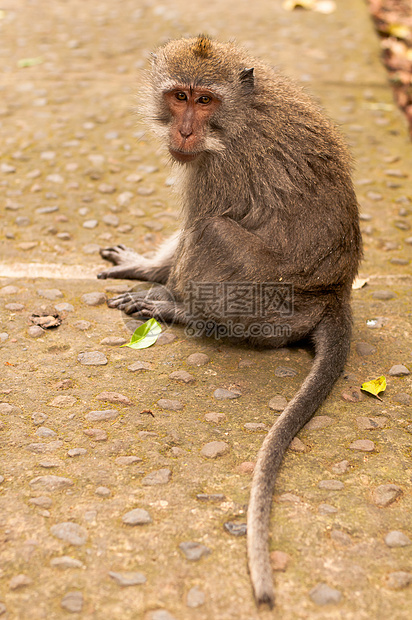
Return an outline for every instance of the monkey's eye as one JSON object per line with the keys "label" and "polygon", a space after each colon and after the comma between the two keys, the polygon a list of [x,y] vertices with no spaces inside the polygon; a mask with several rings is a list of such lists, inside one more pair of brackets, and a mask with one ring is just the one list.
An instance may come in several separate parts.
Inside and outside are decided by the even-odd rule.
{"label": "monkey's eye", "polygon": [[177,92],[175,95],[176,99],[180,101],[185,101],[187,98],[186,94],[183,92]]}
{"label": "monkey's eye", "polygon": [[202,96],[196,101],[199,103],[203,105],[206,105],[210,103],[211,102],[211,98],[212,97],[204,95],[206,96]]}

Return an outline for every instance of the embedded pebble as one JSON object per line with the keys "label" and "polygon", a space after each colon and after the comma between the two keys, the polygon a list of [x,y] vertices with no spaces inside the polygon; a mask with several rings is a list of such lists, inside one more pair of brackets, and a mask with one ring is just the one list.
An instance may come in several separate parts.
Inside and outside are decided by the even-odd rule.
{"label": "embedded pebble", "polygon": [[334,464],[331,468],[332,472],[338,474],[344,474],[349,469],[350,465],[349,461],[345,460],[339,462]]}
{"label": "embedded pebble", "polygon": [[236,471],[241,474],[249,474],[253,473],[256,463],[254,462],[246,461],[242,463],[241,463],[236,467]]}
{"label": "embedded pebble", "polygon": [[176,617],[171,614],[166,610],[162,609],[159,609],[153,612],[152,612],[148,618],[148,620],[176,620]]}
{"label": "embedded pebble", "polygon": [[323,415],[318,415],[311,419],[304,427],[304,429],[310,431],[325,428],[332,424],[335,421],[329,416]]}
{"label": "embedded pebble", "polygon": [[49,469],[62,466],[65,463],[59,459],[54,459],[56,460],[43,460],[39,462],[39,466],[44,468]]}
{"label": "embedded pebble", "polygon": [[185,371],[181,370],[182,371],[178,371],[172,372],[169,376],[169,378],[178,381],[180,381],[187,384],[195,382],[195,377],[189,373]]}
{"label": "embedded pebble", "polygon": [[109,362],[107,358],[102,352],[96,351],[90,352],[83,352],[78,355],[78,361],[83,365],[89,365],[96,366],[105,365]]}
{"label": "embedded pebble", "polygon": [[298,372],[294,369],[289,367],[278,366],[277,368],[276,366],[274,373],[276,377],[283,378],[293,377],[297,376]]}
{"label": "embedded pebble", "polygon": [[225,522],[224,524],[224,529],[229,533],[232,535],[237,536],[242,536],[246,535],[247,531],[247,523]]}
{"label": "embedded pebble", "polygon": [[373,493],[373,501],[377,506],[386,507],[390,505],[400,497],[403,495],[403,490],[398,486],[390,483],[381,485],[376,488]]}
{"label": "embedded pebble", "polygon": [[205,602],[206,598],[204,592],[200,590],[197,586],[190,588],[187,594],[186,601],[186,605],[190,608],[196,608],[202,606]]}
{"label": "embedded pebble", "polygon": [[114,214],[107,214],[102,217],[102,221],[107,225],[115,228],[119,226],[120,221],[119,217]]}
{"label": "embedded pebble", "polygon": [[408,375],[410,374],[410,372],[407,367],[401,364],[399,364],[391,367],[389,371],[389,375],[397,377]]}
{"label": "embedded pebble", "polygon": [[209,555],[212,552],[209,548],[197,542],[188,541],[179,544],[179,548],[183,553],[188,560],[193,561],[198,561],[203,556]]}
{"label": "embedded pebble", "polygon": [[5,306],[6,309],[12,312],[16,312],[20,311],[24,309],[24,305],[23,304],[15,303],[10,303]]}
{"label": "embedded pebble", "polygon": [[11,295],[17,294],[20,290],[18,287],[12,285],[8,285],[1,288],[0,289],[0,296],[5,297]]}
{"label": "embedded pebble", "polygon": [[157,403],[157,404],[161,409],[175,411],[179,411],[183,409],[183,405],[180,401],[176,400],[164,399],[160,399]]}
{"label": "embedded pebble", "polygon": [[105,303],[107,299],[105,293],[99,292],[93,292],[82,295],[81,300],[83,303],[89,306],[97,306],[101,305]]}
{"label": "embedded pebble", "polygon": [[87,530],[83,527],[73,522],[61,522],[51,527],[50,530],[53,536],[70,544],[74,546],[81,546],[87,542],[88,536]]}
{"label": "embedded pebble", "polygon": [[210,359],[207,354],[199,353],[195,353],[190,355],[189,355],[186,361],[188,365],[195,366],[202,366],[206,364],[210,361]]}
{"label": "embedded pebble", "polygon": [[148,362],[136,361],[126,368],[132,372],[133,372],[145,370],[151,371],[153,367],[152,364]]}
{"label": "embedded pebble", "polygon": [[37,325],[33,325],[33,326],[28,327],[28,335],[33,338],[37,338],[42,336],[46,333],[45,332],[41,327]]}
{"label": "embedded pebble", "polygon": [[127,397],[122,394],[114,392],[102,392],[96,396],[96,400],[105,401],[110,402],[115,404],[132,405],[132,401]]}
{"label": "embedded pebble", "polygon": [[375,299],[384,301],[392,299],[396,297],[395,293],[389,290],[379,290],[373,292],[372,297]]}
{"label": "embedded pebble", "polygon": [[349,449],[357,451],[371,452],[375,450],[375,443],[370,440],[356,440],[349,445]]}
{"label": "embedded pebble", "polygon": [[356,345],[356,349],[357,353],[361,356],[367,356],[376,353],[376,347],[365,342],[358,342]]}
{"label": "embedded pebble", "polygon": [[26,445],[26,449],[34,453],[39,454],[47,453],[55,451],[63,446],[63,442],[60,440],[56,440],[48,443],[33,443]]}
{"label": "embedded pebble", "polygon": [[276,395],[269,401],[268,405],[271,410],[279,412],[283,411],[286,408],[287,404],[287,400],[284,396],[280,395]]}
{"label": "embedded pebble", "polygon": [[294,437],[289,446],[289,449],[296,452],[305,452],[307,451],[307,447],[298,437]]}
{"label": "embedded pebble", "polygon": [[107,574],[119,585],[124,587],[143,584],[147,581],[146,577],[142,573],[136,572],[115,572],[111,571]]}
{"label": "embedded pebble", "polygon": [[229,446],[226,442],[220,441],[213,441],[204,445],[201,450],[201,455],[207,458],[216,458],[224,454],[229,450]]}
{"label": "embedded pebble", "polygon": [[48,418],[49,417],[45,414],[41,412],[34,412],[31,417],[31,418],[33,422],[36,426],[39,425],[43,424]]}
{"label": "embedded pebble", "polygon": [[2,332],[1,334],[0,332],[0,343],[6,342],[8,340],[9,336],[6,332]]}
{"label": "embedded pebble", "polygon": [[32,505],[33,505],[46,509],[50,508],[52,505],[52,499],[48,496],[40,496],[38,497],[29,499],[28,503]]}
{"label": "embedded pebble", "polygon": [[124,338],[120,337],[105,337],[100,343],[101,345],[114,346],[120,346],[128,342],[129,341]]}
{"label": "embedded pebble", "polygon": [[344,483],[338,480],[331,479],[329,480],[323,480],[318,483],[318,487],[321,489],[330,490],[342,490],[344,487]]}
{"label": "embedded pebble", "polygon": [[32,479],[29,483],[31,487],[35,489],[51,491],[63,489],[71,486],[74,484],[72,480],[68,478],[52,475],[47,475],[45,476],[39,476]]}
{"label": "embedded pebble", "polygon": [[403,532],[397,531],[395,530],[390,532],[386,535],[384,539],[385,543],[388,547],[402,547],[409,546],[412,542]]}
{"label": "embedded pebble", "polygon": [[122,517],[122,521],[124,524],[132,526],[148,524],[152,522],[152,519],[147,511],[143,509],[136,508],[128,512]]}
{"label": "embedded pebble", "polygon": [[331,505],[322,503],[324,504],[322,504],[319,505],[318,510],[320,514],[328,515],[330,514],[334,514],[338,512],[337,508]]}
{"label": "embedded pebble", "polygon": [[318,583],[309,593],[311,600],[316,604],[320,606],[331,604],[335,604],[339,603],[342,597],[341,593],[337,590],[331,587],[324,583]]}
{"label": "embedded pebble", "polygon": [[268,430],[268,426],[263,423],[245,423],[244,426],[245,429],[251,431],[263,432],[267,432]]}
{"label": "embedded pebble", "polygon": [[286,553],[279,550],[276,550],[270,553],[270,558],[272,569],[275,571],[285,571],[290,560],[290,556]]}
{"label": "embedded pebble", "polygon": [[71,304],[63,302],[63,303],[56,304],[54,307],[57,312],[73,312],[74,310],[74,306]]}
{"label": "embedded pebble", "polygon": [[345,532],[341,530],[332,530],[330,534],[332,540],[340,544],[347,546],[351,544],[352,544],[352,538]]}
{"label": "embedded pebble", "polygon": [[45,438],[49,437],[53,437],[57,436],[57,433],[51,429],[50,428],[41,426],[41,427],[37,429],[35,434],[36,436]]}
{"label": "embedded pebble", "polygon": [[22,588],[31,584],[32,583],[32,579],[26,575],[24,574],[19,574],[15,576],[10,580],[9,585],[10,590],[16,590]]}
{"label": "embedded pebble", "polygon": [[218,424],[221,422],[226,419],[226,415],[224,413],[218,412],[212,412],[205,414],[205,417],[206,421]]}
{"label": "embedded pebble", "polygon": [[167,468],[163,468],[152,472],[145,476],[142,480],[142,485],[146,486],[150,486],[167,484],[171,477],[171,470]]}
{"label": "embedded pebble", "polygon": [[75,323],[74,322],[74,327],[79,330],[84,331],[90,328],[91,327],[91,323],[85,320],[80,320]]}
{"label": "embedded pebble", "polygon": [[387,577],[386,582],[387,587],[395,590],[399,590],[408,587],[412,582],[412,573],[404,571],[398,571],[390,573]]}
{"label": "embedded pebble", "polygon": [[82,609],[83,605],[83,594],[79,591],[71,591],[66,594],[63,598],[61,602],[61,607],[67,611],[71,613],[80,613]]}
{"label": "embedded pebble", "polygon": [[109,497],[111,494],[111,492],[109,488],[102,486],[96,487],[95,494],[101,497]]}
{"label": "embedded pebble", "polygon": [[91,429],[83,429],[83,433],[88,436],[92,438],[92,440],[99,442],[102,441],[106,441],[108,438],[107,432],[102,429],[97,428],[93,428]]}
{"label": "embedded pebble", "polygon": [[142,458],[140,458],[134,455],[129,455],[131,456],[122,456],[118,457],[115,459],[115,463],[119,465],[130,465],[138,462],[142,462]]}
{"label": "embedded pebble", "polygon": [[219,388],[214,391],[213,396],[217,399],[225,400],[228,399],[234,399],[238,398],[242,395],[240,394],[223,388]]}
{"label": "embedded pebble", "polygon": [[94,219],[90,219],[83,222],[83,228],[91,230],[92,229],[96,228],[98,225],[98,220]]}
{"label": "embedded pebble", "polygon": [[85,419],[89,421],[102,421],[113,420],[117,418],[120,414],[119,410],[111,409],[104,410],[95,410],[91,411],[85,415]]}
{"label": "embedded pebble", "polygon": [[43,298],[45,298],[52,301],[58,298],[59,298],[63,297],[63,293],[58,289],[40,289],[38,290],[37,291],[37,295]]}
{"label": "embedded pebble", "polygon": [[84,448],[71,448],[67,453],[68,456],[71,457],[75,457],[82,456],[86,454],[87,454],[87,450]]}
{"label": "embedded pebble", "polygon": [[156,346],[169,344],[175,340],[176,339],[176,335],[170,332],[162,332],[158,338],[156,342]]}
{"label": "embedded pebble", "polygon": [[298,496],[294,494],[290,493],[282,493],[278,498],[279,501],[284,502],[296,503],[297,504],[302,502],[301,498]]}
{"label": "embedded pebble", "polygon": [[65,569],[74,568],[83,568],[84,565],[81,561],[70,556],[62,556],[54,558],[50,561],[50,566],[53,568]]}
{"label": "embedded pebble", "polygon": [[383,416],[378,417],[356,417],[356,424],[360,430],[374,430],[384,428],[387,421],[387,418]]}
{"label": "embedded pebble", "polygon": [[406,393],[398,393],[393,395],[393,400],[398,403],[405,405],[411,405],[412,403],[412,396]]}
{"label": "embedded pebble", "polygon": [[77,401],[77,400],[74,396],[68,395],[59,395],[51,401],[48,405],[53,407],[60,408],[72,407]]}
{"label": "embedded pebble", "polygon": [[352,402],[355,403],[360,402],[364,399],[364,395],[362,393],[360,388],[356,386],[350,386],[350,387],[342,391],[341,395],[342,399],[348,402]]}
{"label": "embedded pebble", "polygon": [[13,412],[15,408],[13,406],[8,403],[0,403],[0,413],[5,414],[9,414]]}
{"label": "embedded pebble", "polygon": [[196,499],[200,501],[206,501],[221,502],[225,500],[225,496],[222,494],[209,494],[201,493],[196,495]]}

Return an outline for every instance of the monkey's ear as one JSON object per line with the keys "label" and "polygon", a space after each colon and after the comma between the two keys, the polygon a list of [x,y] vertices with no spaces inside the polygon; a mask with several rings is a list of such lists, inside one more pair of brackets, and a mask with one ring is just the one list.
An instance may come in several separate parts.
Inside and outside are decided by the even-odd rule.
{"label": "monkey's ear", "polygon": [[253,91],[254,87],[254,69],[253,67],[251,68],[246,68],[241,71],[239,77],[240,81],[243,86],[246,93],[250,93]]}

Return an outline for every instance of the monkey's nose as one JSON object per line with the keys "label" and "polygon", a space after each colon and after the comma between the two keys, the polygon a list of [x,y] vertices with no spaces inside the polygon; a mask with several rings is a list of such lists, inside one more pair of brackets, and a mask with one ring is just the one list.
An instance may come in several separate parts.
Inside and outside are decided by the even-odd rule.
{"label": "monkey's nose", "polygon": [[179,132],[184,139],[186,139],[191,136],[193,132],[192,131],[191,129],[187,129],[181,128],[183,129],[179,129]]}

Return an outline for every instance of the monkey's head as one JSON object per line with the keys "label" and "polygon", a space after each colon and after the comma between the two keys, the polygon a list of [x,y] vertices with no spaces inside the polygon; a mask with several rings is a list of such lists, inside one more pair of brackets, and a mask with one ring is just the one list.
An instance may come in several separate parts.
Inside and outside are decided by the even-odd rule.
{"label": "monkey's head", "polygon": [[[252,94],[254,89],[254,69],[245,67],[245,60],[241,52],[233,45],[214,42],[203,34],[194,39],[181,39],[170,42],[156,51],[153,56],[152,69],[150,77],[151,89],[151,109],[149,113],[155,124],[154,129],[166,144],[172,157],[177,161],[184,164],[197,160],[202,154],[222,152],[226,148],[230,135],[238,132],[242,122],[235,122],[243,110],[243,126],[247,119],[244,112],[245,105],[240,104]],[[230,126],[224,119],[231,118]]]}

